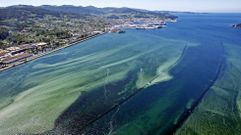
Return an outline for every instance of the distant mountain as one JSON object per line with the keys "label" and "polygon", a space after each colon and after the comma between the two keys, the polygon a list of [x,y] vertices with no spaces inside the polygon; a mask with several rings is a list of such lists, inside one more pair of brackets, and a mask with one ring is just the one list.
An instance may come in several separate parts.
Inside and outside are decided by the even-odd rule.
{"label": "distant mountain", "polygon": [[129,8],[114,8],[110,7],[104,8],[99,8],[92,6],[82,7],[84,6],[74,6],[70,5],[56,6],[44,5],[39,7],[43,8],[41,9],[45,9],[47,10],[59,12],[66,13],[84,14],[98,14],[96,15],[102,14],[106,14],[110,13],[114,14],[119,13],[134,13],[141,12],[141,10],[137,10]]}
{"label": "distant mountain", "polygon": [[17,18],[26,18],[31,16],[36,17],[40,17],[40,18],[47,14],[55,16],[60,16],[60,14],[56,12],[51,12],[51,11],[40,8],[35,7],[33,6],[20,5],[16,6],[12,6],[4,8],[0,8],[0,19],[4,19]]}
{"label": "distant mountain", "polygon": [[21,19],[35,17],[41,18],[45,16],[45,15],[49,15],[59,17],[66,15],[76,17],[81,17],[93,15],[97,16],[101,15],[103,17],[111,18],[115,19],[121,17],[148,17],[152,16],[159,17],[175,17],[168,12],[152,11],[145,10],[139,9],[125,8],[127,7],[119,8],[108,7],[106,8],[99,8],[92,6],[82,7],[84,6],[74,6],[70,5],[56,6],[46,5],[35,7],[37,6],[18,5],[14,5],[16,6],[11,6],[3,8],[0,8],[0,19],[5,19],[16,18]]}
{"label": "distant mountain", "polygon": [[61,6],[56,6],[46,5],[35,7],[37,6],[18,5],[14,5],[16,6],[11,6],[3,8],[0,8],[0,18],[1,20],[15,18],[21,19],[32,18],[42,18],[47,15],[55,16],[59,18],[60,17],[66,15],[70,17],[74,17],[74,18],[90,16],[92,15],[96,16],[100,16],[113,19],[133,17],[137,18],[146,17],[151,17],[149,16],[156,17],[164,17],[173,18],[177,17],[170,14],[168,13],[170,12],[151,11],[139,9],[125,8],[115,8],[111,7],[103,8],[99,8],[91,6],[84,7],[80,6],[65,5]]}
{"label": "distant mountain", "polygon": [[[83,15],[79,14],[75,14],[67,11],[65,12],[57,12],[53,10],[49,10],[41,7],[30,6],[26,5],[14,5],[16,6],[11,6],[3,8],[0,8],[0,18],[1,20],[15,18],[22,20],[20,19],[33,18],[42,18],[47,15],[58,17],[58,18],[64,16],[64,15],[68,15],[70,17],[83,17]],[[53,7],[52,5],[51,7]]]}
{"label": "distant mountain", "polygon": [[40,6],[40,8],[51,11],[59,12],[63,13],[67,13],[82,14],[103,14],[102,10],[101,9],[90,6],[86,7],[78,6],[79,7],[70,5],[57,6],[43,5],[44,6]]}
{"label": "distant mountain", "polygon": [[171,15],[167,12],[155,11],[151,11],[139,9],[127,8],[126,7],[120,8],[107,7],[105,8],[99,8],[92,6],[82,7],[84,6],[76,6],[68,5],[58,6],[42,5],[44,6],[40,6],[40,8],[51,11],[59,12],[64,13],[84,14],[101,15],[112,14],[110,15],[116,14],[114,15],[123,14],[134,14],[138,16],[142,17],[146,15],[149,15],[163,17],[167,16],[170,17],[170,16],[174,17],[176,17]]}

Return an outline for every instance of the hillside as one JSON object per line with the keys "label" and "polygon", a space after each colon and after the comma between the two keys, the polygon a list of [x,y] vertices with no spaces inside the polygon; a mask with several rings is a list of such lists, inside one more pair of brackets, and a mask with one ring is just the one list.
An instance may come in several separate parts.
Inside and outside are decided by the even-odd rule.
{"label": "hillside", "polygon": [[61,13],[67,13],[82,14],[100,15],[107,17],[107,18],[114,15],[120,17],[140,17],[138,18],[145,17],[172,17],[174,18],[177,17],[170,14],[167,12],[157,12],[145,10],[139,9],[125,8],[127,7],[119,8],[108,7],[104,8],[99,8],[92,6],[82,7],[84,6],[76,6],[68,5],[58,6],[42,5],[44,6],[40,6],[40,8]]}
{"label": "hillside", "polygon": [[17,5],[8,7],[0,8],[0,48],[4,49],[5,48],[10,46],[23,44],[27,43],[38,42],[47,42],[48,44],[52,44],[53,40],[59,42],[66,43],[66,38],[69,38],[75,35],[82,37],[89,34],[94,31],[104,31],[108,27],[112,25],[118,24],[122,23],[123,19],[147,18],[170,19],[176,18],[175,16],[171,15],[167,12],[156,12],[138,9],[126,8],[114,8],[110,7],[106,8],[99,8],[91,6],[84,7],[80,6],[62,5],[64,6],[52,6],[48,5],[38,6]]}

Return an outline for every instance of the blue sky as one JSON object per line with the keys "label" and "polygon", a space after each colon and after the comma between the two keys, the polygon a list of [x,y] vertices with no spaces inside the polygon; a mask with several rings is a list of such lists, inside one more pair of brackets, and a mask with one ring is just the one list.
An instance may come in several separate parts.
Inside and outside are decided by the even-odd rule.
{"label": "blue sky", "polygon": [[159,10],[180,11],[185,11],[206,12],[241,12],[241,0],[0,0],[0,5],[1,7],[6,6],[22,4],[29,5],[36,5],[34,6],[43,5],[76,5],[87,6],[91,5],[99,7],[128,7],[145,9],[152,10]]}

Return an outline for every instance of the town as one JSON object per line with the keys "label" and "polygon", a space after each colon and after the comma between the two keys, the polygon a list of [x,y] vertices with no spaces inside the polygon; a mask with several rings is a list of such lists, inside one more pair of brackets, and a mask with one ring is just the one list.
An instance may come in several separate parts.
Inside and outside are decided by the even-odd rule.
{"label": "town", "polygon": [[[49,6],[39,7],[20,5],[0,9],[1,14],[0,29],[0,71],[1,71],[40,57],[53,52],[70,46],[108,32],[117,33],[125,33],[125,29],[132,29],[143,30],[158,29],[166,27],[166,22],[176,22],[176,17],[168,14],[168,13],[156,13],[125,8],[115,9],[97,9],[94,13],[79,14],[68,12],[60,12],[52,11],[55,7]],[[86,11],[80,7],[79,11]],[[95,13],[100,10],[104,10],[99,13]],[[25,14],[24,18],[22,14]],[[17,13],[14,15],[10,14]]]}
{"label": "town", "polygon": [[84,41],[90,38],[92,38],[100,34],[101,34],[105,33],[101,31],[93,31],[92,34],[87,35],[85,36],[75,37],[75,36],[71,38],[65,40],[65,42],[62,42],[60,47],[58,44],[51,44],[44,42],[33,43],[23,44],[15,46],[12,46],[5,49],[0,49],[0,71],[3,70],[7,69],[26,62],[32,60],[61,49],[68,47],[77,43],[80,42]]}
{"label": "town", "polygon": [[126,19],[116,19],[114,22],[113,26],[111,27],[112,31],[116,32],[116,29],[132,29],[143,30],[158,29],[166,27],[166,23],[168,22],[172,22],[173,23],[177,21],[176,19],[171,19],[155,18],[130,18]]}

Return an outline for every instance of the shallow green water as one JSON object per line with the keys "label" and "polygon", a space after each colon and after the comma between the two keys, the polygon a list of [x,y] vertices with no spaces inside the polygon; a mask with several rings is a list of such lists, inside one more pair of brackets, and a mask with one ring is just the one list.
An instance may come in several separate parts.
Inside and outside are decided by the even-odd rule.
{"label": "shallow green water", "polygon": [[225,62],[225,52],[224,43],[229,43],[237,45],[241,45],[239,36],[240,32],[231,28],[230,24],[234,23],[239,20],[239,14],[205,14],[203,15],[180,15],[178,23],[170,24],[164,29],[143,31],[129,30],[124,34],[106,34],[63,50],[54,53],[36,60],[0,73],[0,134],[30,133],[57,134],[133,134],[172,134],[177,128],[181,126],[183,121],[188,117],[193,106],[197,104],[202,96],[216,80],[220,70]]}
{"label": "shallow green water", "polygon": [[[84,119],[91,120],[98,115],[108,110],[130,95],[138,90],[137,88],[147,87],[153,84],[168,80],[172,78],[168,73],[169,68],[177,62],[187,42],[179,40],[171,40],[142,31],[129,31],[125,34],[107,34],[77,45],[52,54],[26,64],[11,69],[0,74],[0,81],[2,85],[0,87],[0,133],[6,134],[21,133],[40,133],[52,129],[56,120],[61,114],[65,110],[79,98],[86,97],[85,102],[81,104],[80,112]],[[86,118],[85,115],[92,115],[95,117]],[[64,117],[63,121],[66,122],[68,119]],[[70,113],[75,113],[76,110]]]}

